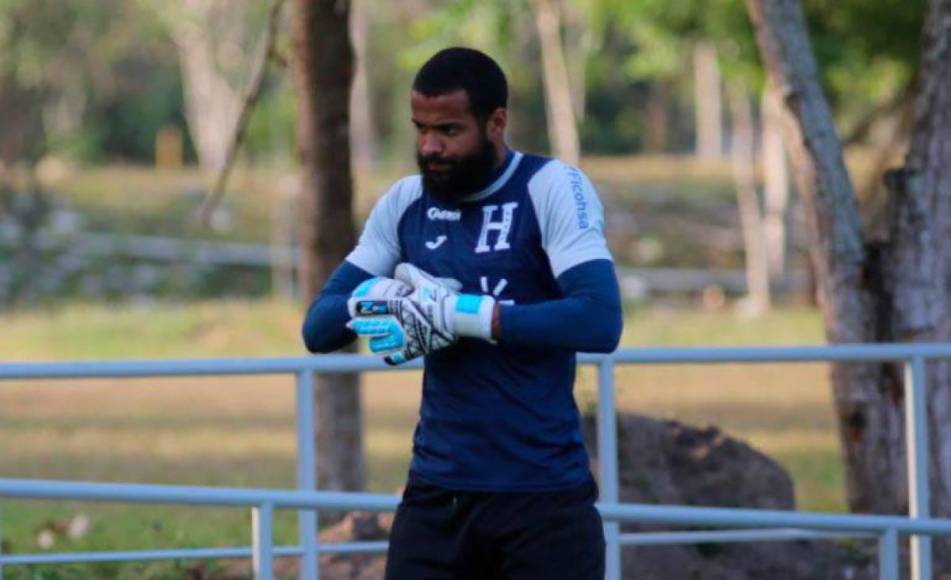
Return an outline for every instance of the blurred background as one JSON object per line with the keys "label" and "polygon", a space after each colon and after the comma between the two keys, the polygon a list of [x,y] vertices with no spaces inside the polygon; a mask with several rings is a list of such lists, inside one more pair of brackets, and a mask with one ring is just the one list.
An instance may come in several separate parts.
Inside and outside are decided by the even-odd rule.
{"label": "blurred background", "polygon": [[[0,361],[300,355],[299,327],[307,302],[297,276],[300,190],[290,5],[280,13],[268,63],[234,167],[207,226],[195,218],[225,164],[267,37],[270,3],[248,0],[0,0]],[[823,341],[801,214],[779,134],[780,114],[765,85],[749,19],[742,0],[388,0],[354,0],[349,28],[357,61],[350,109],[355,222],[358,232],[373,203],[394,180],[415,170],[408,88],[418,66],[441,47],[462,44],[485,50],[502,64],[510,80],[510,145],[521,150],[558,156],[585,169],[599,189],[625,298],[625,345],[817,344]],[[293,390],[290,379],[256,377],[241,379],[98,381],[78,390],[62,383],[0,384],[0,476],[289,487],[294,483]],[[800,509],[845,510],[843,478],[828,380],[822,364],[775,367],[663,367],[619,371],[620,406],[649,415],[717,426],[776,458],[793,476]],[[874,238],[883,210],[882,172],[902,157],[907,146],[925,0],[803,0],[810,31],[869,237]],[[232,511],[0,502],[4,551],[242,544],[250,524]],[[362,395],[366,429],[367,489],[391,492],[402,484],[419,397],[418,374],[367,375]],[[104,565],[8,572],[26,577],[182,577],[186,563],[151,565]],[[577,394],[582,407],[593,400],[594,377],[581,372]],[[278,520],[278,533],[293,539],[294,518]],[[63,532],[80,514],[88,520],[81,534]]]}

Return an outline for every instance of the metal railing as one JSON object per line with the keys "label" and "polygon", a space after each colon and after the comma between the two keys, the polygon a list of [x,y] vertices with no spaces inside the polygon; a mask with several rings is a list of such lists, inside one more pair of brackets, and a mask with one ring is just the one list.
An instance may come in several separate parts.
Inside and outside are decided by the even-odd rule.
{"label": "metal railing", "polygon": [[[797,347],[621,349],[610,355],[579,355],[579,363],[598,367],[598,446],[601,498],[598,506],[604,519],[607,545],[606,578],[614,580],[621,578],[621,546],[707,542],[770,541],[851,536],[880,538],[879,565],[881,578],[899,578],[898,538],[911,536],[912,576],[920,580],[932,578],[930,535],[951,535],[951,519],[931,519],[929,508],[925,360],[951,358],[951,343],[934,344],[892,344]],[[765,510],[624,504],[619,501],[614,367],[623,364],[688,364],[806,362],[862,362],[889,361],[905,363],[907,446],[909,487],[909,516],[830,514]],[[296,374],[297,491],[0,479],[0,498],[49,499],[251,507],[253,527],[252,547],[55,554],[0,555],[0,578],[4,566],[84,562],[253,557],[255,577],[270,580],[275,555],[300,556],[300,577],[307,579],[318,578],[317,556],[321,553],[385,552],[387,542],[355,542],[344,544],[318,544],[317,511],[326,510],[394,511],[399,498],[385,495],[316,491],[313,373],[329,373],[419,369],[419,361],[396,368],[386,366],[379,358],[359,355],[324,355],[315,357],[114,362],[47,363],[19,363],[0,366],[0,380],[279,374]],[[273,511],[283,509],[298,510],[298,546],[273,546]],[[738,529],[725,530],[636,533],[620,533],[621,522],[658,523]]]}

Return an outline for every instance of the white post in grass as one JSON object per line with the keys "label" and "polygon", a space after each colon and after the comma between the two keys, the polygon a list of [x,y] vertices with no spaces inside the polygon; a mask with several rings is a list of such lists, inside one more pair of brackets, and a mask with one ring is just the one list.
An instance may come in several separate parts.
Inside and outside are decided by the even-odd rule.
{"label": "white post in grass", "polygon": [[[615,394],[614,385],[614,363],[612,359],[606,358],[598,364],[598,417],[597,422],[598,442],[598,457],[600,476],[600,487],[601,503],[616,504],[619,499],[619,489]],[[604,529],[606,545],[605,576],[606,580],[621,580],[620,541],[620,526],[618,522],[604,522]]]}
{"label": "white post in grass", "polygon": [[[930,517],[928,417],[926,405],[927,389],[924,361],[921,356],[916,356],[905,364],[905,409],[906,443],[909,501],[909,516],[913,519]],[[931,537],[926,535],[912,535],[910,539],[912,578],[916,580],[932,580]]]}
{"label": "white post in grass", "polygon": [[879,556],[879,576],[880,580],[899,580],[898,534],[894,528],[888,528],[882,535],[880,539]]}
{"label": "white post in grass", "polygon": [[273,580],[273,507],[271,503],[266,502],[252,508],[253,559],[252,557],[253,575],[255,580]]}
{"label": "white post in grass", "polygon": [[2,561],[3,553],[3,545],[2,522],[2,508],[0,508],[0,580],[4,579],[3,578],[3,565]]}
{"label": "white post in grass", "polygon": [[[314,380],[313,373],[310,369],[297,372],[296,382],[297,453],[297,473],[298,489],[309,492],[317,490],[315,433]],[[298,535],[303,551],[300,560],[300,579],[305,580],[318,580],[319,573],[317,541],[318,517],[316,510],[298,510]]]}

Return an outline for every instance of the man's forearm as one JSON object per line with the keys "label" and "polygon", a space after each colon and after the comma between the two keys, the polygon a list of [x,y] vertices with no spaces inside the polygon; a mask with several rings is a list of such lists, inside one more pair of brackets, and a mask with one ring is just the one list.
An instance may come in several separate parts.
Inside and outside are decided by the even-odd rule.
{"label": "man's forearm", "polygon": [[346,325],[350,318],[347,303],[352,291],[362,282],[373,275],[345,261],[334,272],[319,295],[309,308],[305,318],[302,330],[303,340],[308,351],[325,353],[340,349],[354,340],[357,336]]}
{"label": "man's forearm", "polygon": [[493,336],[503,345],[558,348],[584,352],[612,352],[618,345],[622,328],[621,308],[619,291],[612,264],[604,259],[578,265],[564,273],[558,280],[565,294],[564,298],[528,305],[497,305],[493,318]]}

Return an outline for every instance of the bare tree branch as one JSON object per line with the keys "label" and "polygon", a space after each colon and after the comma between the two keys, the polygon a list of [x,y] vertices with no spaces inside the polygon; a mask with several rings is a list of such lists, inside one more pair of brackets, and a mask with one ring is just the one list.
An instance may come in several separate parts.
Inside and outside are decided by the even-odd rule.
{"label": "bare tree branch", "polygon": [[862,116],[846,134],[842,139],[843,147],[848,147],[866,139],[873,126],[882,118],[899,112],[904,117],[904,110],[914,103],[914,98],[917,93],[918,76],[916,72],[906,85],[884,102],[877,105]]}
{"label": "bare tree branch", "polygon": [[275,58],[275,48],[280,12],[285,0],[272,0],[268,15],[268,19],[253,72],[244,97],[241,111],[237,119],[235,129],[227,151],[225,160],[218,173],[214,185],[204,200],[198,212],[199,221],[206,227],[210,226],[211,217],[224,195],[227,182],[241,146],[245,139],[248,122],[262,90],[269,64]]}

